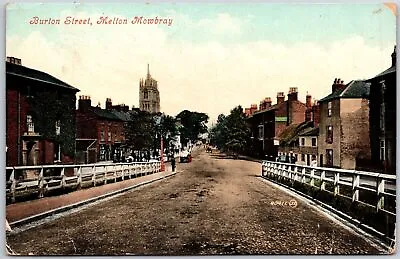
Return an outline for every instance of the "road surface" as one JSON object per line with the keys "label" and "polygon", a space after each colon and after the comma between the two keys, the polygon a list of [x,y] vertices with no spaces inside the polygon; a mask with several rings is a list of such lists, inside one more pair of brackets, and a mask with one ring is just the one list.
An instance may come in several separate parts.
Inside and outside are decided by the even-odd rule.
{"label": "road surface", "polygon": [[220,255],[239,254],[244,255],[267,254],[379,254],[383,252],[350,230],[299,199],[294,198],[274,185],[260,179],[261,164],[254,162],[229,159],[222,154],[210,154],[200,149],[191,164],[177,164],[179,173],[173,177],[129,192],[120,196],[17,234],[8,236],[7,242],[17,253],[25,255],[31,253],[35,255]]}

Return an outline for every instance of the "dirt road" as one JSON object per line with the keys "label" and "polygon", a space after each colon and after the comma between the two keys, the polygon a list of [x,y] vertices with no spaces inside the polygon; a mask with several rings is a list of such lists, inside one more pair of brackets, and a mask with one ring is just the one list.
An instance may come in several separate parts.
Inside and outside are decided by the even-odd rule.
{"label": "dirt road", "polygon": [[36,255],[175,255],[264,254],[372,254],[381,253],[366,241],[303,202],[296,199],[270,184],[266,183],[259,178],[261,167],[260,163],[229,159],[221,154],[209,154],[201,151],[190,164],[176,164],[179,172],[176,176],[129,192],[124,195],[101,203],[18,234],[9,236],[6,240],[16,252],[22,254],[32,253]]}

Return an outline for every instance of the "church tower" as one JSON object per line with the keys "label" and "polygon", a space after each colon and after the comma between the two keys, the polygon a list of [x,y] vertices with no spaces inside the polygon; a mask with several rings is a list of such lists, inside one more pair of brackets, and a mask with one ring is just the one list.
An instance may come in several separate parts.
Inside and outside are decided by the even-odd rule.
{"label": "church tower", "polygon": [[160,97],[158,88],[157,81],[151,77],[149,70],[149,63],[148,66],[146,79],[140,79],[139,86],[139,109],[143,111],[146,111],[150,113],[156,113],[160,112]]}

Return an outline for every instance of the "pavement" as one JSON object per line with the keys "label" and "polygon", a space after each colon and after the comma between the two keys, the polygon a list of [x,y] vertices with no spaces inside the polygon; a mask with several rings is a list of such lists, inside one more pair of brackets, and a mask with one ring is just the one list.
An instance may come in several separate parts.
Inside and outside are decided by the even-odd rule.
{"label": "pavement", "polygon": [[172,171],[170,165],[166,164],[166,171],[118,182],[83,189],[71,192],[66,194],[55,196],[46,197],[38,199],[10,204],[6,206],[6,218],[11,225],[16,222],[36,215],[68,206],[90,199],[109,194],[143,183],[159,179],[172,175]]}

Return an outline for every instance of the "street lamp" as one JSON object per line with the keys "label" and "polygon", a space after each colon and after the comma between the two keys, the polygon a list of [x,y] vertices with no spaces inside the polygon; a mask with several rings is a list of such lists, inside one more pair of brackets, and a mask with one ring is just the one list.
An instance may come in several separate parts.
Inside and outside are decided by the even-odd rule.
{"label": "street lamp", "polygon": [[[160,168],[163,173],[165,170],[164,156],[163,147],[163,137],[161,131],[160,132],[160,156],[161,168]],[[156,116],[155,118],[155,122],[157,127],[158,129],[161,124],[161,116]]]}

